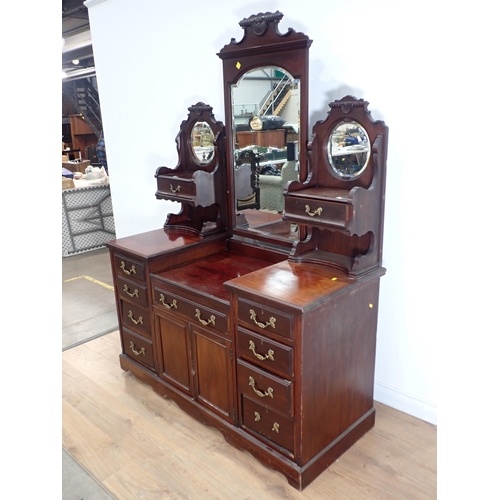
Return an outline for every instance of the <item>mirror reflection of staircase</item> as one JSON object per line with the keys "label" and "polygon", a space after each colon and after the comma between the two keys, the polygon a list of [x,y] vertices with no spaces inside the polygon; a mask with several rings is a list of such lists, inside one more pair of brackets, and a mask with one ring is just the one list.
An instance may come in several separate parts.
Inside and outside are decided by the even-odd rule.
{"label": "mirror reflection of staircase", "polygon": [[294,82],[286,74],[281,79],[265,97],[259,108],[259,115],[271,115],[278,116],[290,98]]}

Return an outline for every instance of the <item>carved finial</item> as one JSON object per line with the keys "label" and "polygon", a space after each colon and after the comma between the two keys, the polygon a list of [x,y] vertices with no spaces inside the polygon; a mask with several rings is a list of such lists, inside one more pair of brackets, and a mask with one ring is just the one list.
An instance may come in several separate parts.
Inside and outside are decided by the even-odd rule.
{"label": "carved finial", "polygon": [[198,102],[198,103],[191,106],[187,109],[191,112],[195,112],[199,117],[203,112],[207,111],[211,113],[213,109],[213,107],[209,105],[202,102]]}
{"label": "carved finial", "polygon": [[284,15],[281,12],[277,11],[274,13],[266,12],[253,15],[240,21],[239,25],[243,28],[251,27],[253,33],[257,36],[261,36],[265,34],[270,23],[274,23],[278,24]]}
{"label": "carved finial", "polygon": [[355,97],[349,95],[339,100],[329,103],[329,107],[333,109],[334,108],[339,108],[346,114],[350,113],[352,109],[358,107],[362,107],[366,109],[369,104],[369,102],[362,99],[358,99]]}

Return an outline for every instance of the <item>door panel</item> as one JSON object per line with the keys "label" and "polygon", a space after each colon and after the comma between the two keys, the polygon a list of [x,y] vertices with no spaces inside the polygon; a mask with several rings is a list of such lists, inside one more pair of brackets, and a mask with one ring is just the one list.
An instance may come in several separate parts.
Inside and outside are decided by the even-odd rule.
{"label": "door panel", "polygon": [[189,394],[193,394],[192,386],[191,367],[191,360],[189,344],[189,336],[187,323],[172,316],[156,314],[156,325],[161,345],[160,360],[160,376],[167,381],[171,383]]}

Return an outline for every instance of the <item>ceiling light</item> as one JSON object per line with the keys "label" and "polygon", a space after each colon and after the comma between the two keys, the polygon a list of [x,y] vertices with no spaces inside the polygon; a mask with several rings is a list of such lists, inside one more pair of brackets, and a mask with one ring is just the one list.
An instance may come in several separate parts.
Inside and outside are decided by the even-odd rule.
{"label": "ceiling light", "polygon": [[80,61],[78,60],[80,59],[73,59],[72,62],[74,65],[78,65]]}

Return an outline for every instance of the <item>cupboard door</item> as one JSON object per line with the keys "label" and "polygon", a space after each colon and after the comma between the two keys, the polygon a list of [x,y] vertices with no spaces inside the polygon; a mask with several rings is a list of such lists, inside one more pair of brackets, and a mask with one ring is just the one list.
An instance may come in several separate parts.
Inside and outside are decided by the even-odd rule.
{"label": "cupboard door", "polygon": [[156,314],[156,328],[161,346],[159,360],[160,367],[159,372],[160,376],[167,381],[187,393],[193,395],[192,384],[188,325],[183,321],[172,316]]}
{"label": "cupboard door", "polygon": [[228,421],[234,422],[235,415],[232,394],[233,390],[232,385],[231,361],[232,351],[232,341],[214,334],[199,327],[192,326],[195,360],[195,391],[197,400]]}

